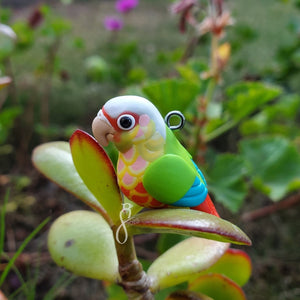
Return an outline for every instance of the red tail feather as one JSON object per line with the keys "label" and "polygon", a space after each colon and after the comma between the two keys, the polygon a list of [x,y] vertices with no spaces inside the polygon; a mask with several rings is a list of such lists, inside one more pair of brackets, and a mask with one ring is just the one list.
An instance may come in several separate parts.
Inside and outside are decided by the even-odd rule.
{"label": "red tail feather", "polygon": [[192,209],[202,211],[216,216],[219,217],[219,215],[208,193],[207,196],[204,202],[203,201],[200,205],[193,207],[192,208]]}

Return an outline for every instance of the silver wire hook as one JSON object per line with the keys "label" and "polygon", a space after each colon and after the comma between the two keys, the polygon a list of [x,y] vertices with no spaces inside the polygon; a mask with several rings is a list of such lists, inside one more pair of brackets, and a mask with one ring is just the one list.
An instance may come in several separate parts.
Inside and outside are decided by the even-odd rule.
{"label": "silver wire hook", "polygon": [[[172,130],[182,129],[184,126],[185,122],[185,118],[183,114],[179,111],[175,110],[176,111],[171,111],[166,115],[164,120],[168,127]],[[174,116],[181,118],[179,124],[175,125],[170,125],[170,119]]]}
{"label": "silver wire hook", "polygon": [[[116,239],[119,244],[125,244],[128,238],[128,234],[126,226],[126,222],[130,219],[131,215],[131,209],[133,206],[132,204],[128,203],[123,203],[122,206],[123,207],[119,214],[120,219],[121,223],[117,229],[116,234]],[[123,228],[124,232],[124,240],[122,241],[120,241],[119,237],[121,228]],[[127,214],[126,219],[125,221],[123,218],[123,213],[126,214]]]}

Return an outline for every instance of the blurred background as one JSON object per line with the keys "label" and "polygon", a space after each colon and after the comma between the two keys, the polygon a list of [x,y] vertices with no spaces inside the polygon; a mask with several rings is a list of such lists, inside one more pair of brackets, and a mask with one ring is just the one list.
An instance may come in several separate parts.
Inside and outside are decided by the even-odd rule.
{"label": "blurred background", "polygon": [[[1,288],[9,299],[113,299],[122,299],[115,289],[95,280],[76,277],[55,266],[48,254],[46,244],[47,231],[51,223],[63,213],[77,209],[88,209],[85,205],[46,179],[35,170],[31,162],[32,149],[41,143],[57,140],[68,140],[77,127],[91,133],[91,122],[98,111],[107,100],[121,94],[144,95],[164,111],[164,103],[176,103],[169,106],[170,110],[183,99],[188,99],[188,105],[183,109],[188,121],[187,132],[178,133],[178,137],[191,152],[207,176],[212,195],[221,216],[239,226],[252,240],[254,246],[243,248],[252,258],[253,272],[250,282],[243,288],[248,299],[300,299],[300,228],[299,215],[300,179],[300,0],[211,1],[223,8],[218,14],[220,27],[218,32],[204,23],[205,18],[211,16],[206,1],[197,1],[196,24],[179,10],[174,10],[174,1],[141,0],[128,11],[116,8],[114,0],[65,0],[57,1],[1,0],[0,5],[0,204],[6,232],[0,231],[4,243],[0,266],[1,272],[29,235],[44,220],[50,216],[50,222],[35,235],[21,252]],[[175,242],[152,235],[137,237],[136,242],[138,255],[146,264]],[[196,125],[204,127],[203,131],[190,135],[186,133],[197,131]],[[157,243],[157,247],[148,246]]]}

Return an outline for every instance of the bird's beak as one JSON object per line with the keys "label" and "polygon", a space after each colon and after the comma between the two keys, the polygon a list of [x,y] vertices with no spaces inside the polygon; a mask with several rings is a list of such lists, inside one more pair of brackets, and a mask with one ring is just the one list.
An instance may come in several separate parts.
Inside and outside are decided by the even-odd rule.
{"label": "bird's beak", "polygon": [[101,110],[100,110],[98,114],[94,119],[92,125],[92,131],[94,136],[101,146],[106,146],[110,143],[109,142],[113,140],[115,132],[115,130],[104,116]]}

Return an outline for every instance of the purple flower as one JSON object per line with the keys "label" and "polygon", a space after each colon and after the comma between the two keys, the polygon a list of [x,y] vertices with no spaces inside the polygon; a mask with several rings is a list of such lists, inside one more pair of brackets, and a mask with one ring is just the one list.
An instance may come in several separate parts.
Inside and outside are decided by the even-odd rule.
{"label": "purple flower", "polygon": [[131,11],[133,9],[138,5],[138,0],[117,0],[116,3],[116,10],[120,12],[121,13],[127,13]]}
{"label": "purple flower", "polygon": [[104,25],[107,30],[112,31],[117,31],[121,30],[123,26],[123,22],[119,17],[113,16],[107,16],[104,21]]}

